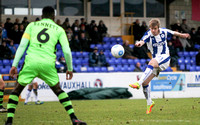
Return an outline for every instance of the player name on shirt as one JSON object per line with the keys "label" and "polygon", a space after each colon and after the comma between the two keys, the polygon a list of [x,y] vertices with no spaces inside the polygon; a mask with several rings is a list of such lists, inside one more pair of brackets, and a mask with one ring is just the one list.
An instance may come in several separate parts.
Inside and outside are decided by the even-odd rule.
{"label": "player name on shirt", "polygon": [[41,26],[54,29],[57,30],[58,30],[58,26],[54,25],[50,23],[42,22],[34,22],[34,25],[39,26]]}

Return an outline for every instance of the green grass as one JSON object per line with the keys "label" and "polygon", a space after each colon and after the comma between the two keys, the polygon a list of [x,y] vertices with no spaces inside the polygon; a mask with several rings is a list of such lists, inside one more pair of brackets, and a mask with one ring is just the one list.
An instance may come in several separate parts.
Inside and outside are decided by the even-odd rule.
{"label": "green grass", "polygon": [[[78,118],[88,123],[88,125],[135,125],[133,124],[142,125],[153,125],[157,124],[164,125],[195,125],[200,124],[200,98],[189,98],[185,99],[154,99],[156,104],[151,114],[146,116],[146,100],[142,99],[138,100],[134,99],[128,100],[129,99],[113,100],[92,100],[76,101],[72,101],[76,114]],[[71,122],[62,105],[58,102],[46,102],[42,105],[34,105],[34,103],[31,105],[24,105],[21,101],[17,107],[17,108],[14,120],[14,125],[71,125]],[[0,125],[3,125],[6,118],[6,113],[0,113]]]}

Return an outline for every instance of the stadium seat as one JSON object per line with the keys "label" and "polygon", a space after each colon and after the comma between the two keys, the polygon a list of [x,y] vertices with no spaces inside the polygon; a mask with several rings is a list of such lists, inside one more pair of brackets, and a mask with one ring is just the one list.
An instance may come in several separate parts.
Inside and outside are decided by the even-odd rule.
{"label": "stadium seat", "polygon": [[123,41],[121,37],[117,37],[116,40],[117,43],[119,44],[123,44]]}
{"label": "stadium seat", "polygon": [[90,72],[94,72],[94,68],[92,67],[88,67],[87,71]]}
{"label": "stadium seat", "polygon": [[84,58],[88,58],[89,56],[89,52],[82,52],[82,57]]}
{"label": "stadium seat", "polygon": [[115,70],[115,68],[114,70],[115,66],[109,66],[107,69],[108,72],[114,72]]}
{"label": "stadium seat", "polygon": [[17,49],[19,45],[20,44],[14,44],[14,45],[16,48]]}
{"label": "stadium seat", "polygon": [[102,50],[103,48],[102,44],[98,44],[95,46],[99,49],[97,50]]}
{"label": "stadium seat", "polygon": [[129,72],[133,72],[135,68],[135,64],[134,66],[133,64],[129,66],[128,70]]}
{"label": "stadium seat", "polygon": [[95,44],[91,44],[90,47],[91,49],[95,49],[93,48],[97,46]]}
{"label": "stadium seat", "polygon": [[81,67],[77,66],[79,67],[74,67],[75,72],[81,72],[81,68],[80,70]]}
{"label": "stadium seat", "polygon": [[110,38],[108,37],[104,37],[103,40],[104,43],[109,43],[110,42]]}
{"label": "stadium seat", "polygon": [[146,59],[140,59],[140,63],[143,65],[146,64]]}
{"label": "stadium seat", "polygon": [[191,65],[189,64],[186,65],[186,70],[188,70],[189,72]]}
{"label": "stadium seat", "polygon": [[72,56],[72,58],[75,58],[76,57],[75,52],[71,52]]}
{"label": "stadium seat", "polygon": [[7,81],[11,78],[8,76],[3,76],[3,80],[6,81]]}
{"label": "stadium seat", "polygon": [[195,49],[199,50],[200,49],[200,45],[196,44],[194,46]]}
{"label": "stadium seat", "polygon": [[110,44],[105,44],[101,47],[103,47],[103,50],[110,50],[111,49],[109,45]]}
{"label": "stadium seat", "polygon": [[82,60],[81,63],[83,66],[88,66],[89,62],[88,58],[86,58]]}
{"label": "stadium seat", "polygon": [[94,72],[101,72],[101,68],[99,67],[94,67]]}
{"label": "stadium seat", "polygon": [[122,59],[120,58],[116,59],[115,60],[115,64],[121,64]]}
{"label": "stadium seat", "polygon": [[112,58],[108,60],[108,62],[110,65],[114,65],[115,64],[115,60],[116,59]]}
{"label": "stadium seat", "polygon": [[3,66],[3,62],[4,61],[0,60],[0,66]]}
{"label": "stadium seat", "polygon": [[200,72],[200,66],[196,66],[195,70],[199,72]]}
{"label": "stadium seat", "polygon": [[178,65],[181,66],[178,68],[182,71],[185,71],[185,65],[183,64]]}
{"label": "stadium seat", "polygon": [[10,60],[6,59],[4,59],[3,62],[3,66],[11,65]]}
{"label": "stadium seat", "polygon": [[122,59],[121,63],[122,61],[122,64],[128,64],[128,59]]}
{"label": "stadium seat", "polygon": [[189,70],[190,71],[196,71],[196,66],[192,65]]}
{"label": "stadium seat", "polygon": [[116,38],[114,37],[110,37],[110,43],[114,44],[118,43],[116,41]]}
{"label": "stadium seat", "polygon": [[183,52],[179,51],[178,54],[179,57],[183,57],[183,55],[184,57]]}
{"label": "stadium seat", "polygon": [[1,73],[4,74],[9,74],[9,70],[11,69],[4,68],[2,70],[1,68]]}
{"label": "stadium seat", "polygon": [[75,55],[76,53],[76,57],[81,58],[82,57],[82,53],[80,52],[76,52]]}
{"label": "stadium seat", "polygon": [[178,65],[184,64],[185,63],[184,58],[179,58],[178,61]]}
{"label": "stadium seat", "polygon": [[184,64],[187,64],[185,65],[190,64],[190,60],[191,59],[187,58],[184,60]]}
{"label": "stadium seat", "polygon": [[190,51],[189,53],[190,57],[192,57],[196,56],[196,52],[194,51]]}
{"label": "stadium seat", "polygon": [[107,67],[101,67],[101,72],[107,72]]}
{"label": "stadium seat", "polygon": [[134,60],[132,59],[128,59],[127,61],[128,63],[128,64],[132,65],[130,64],[134,64]]}
{"label": "stadium seat", "polygon": [[184,57],[189,57],[190,56],[189,53],[190,52],[184,51],[183,54]]}

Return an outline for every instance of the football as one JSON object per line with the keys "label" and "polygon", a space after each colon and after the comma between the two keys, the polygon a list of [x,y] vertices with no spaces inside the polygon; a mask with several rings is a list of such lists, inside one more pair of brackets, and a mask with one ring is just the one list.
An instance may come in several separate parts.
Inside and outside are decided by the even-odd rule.
{"label": "football", "polygon": [[124,49],[122,45],[118,44],[114,45],[111,49],[111,53],[115,58],[119,58],[123,56],[124,54]]}

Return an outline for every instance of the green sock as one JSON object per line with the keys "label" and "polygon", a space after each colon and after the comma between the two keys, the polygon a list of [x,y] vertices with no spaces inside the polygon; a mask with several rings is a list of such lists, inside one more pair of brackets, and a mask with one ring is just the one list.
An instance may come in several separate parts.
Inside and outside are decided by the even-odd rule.
{"label": "green sock", "polygon": [[4,90],[0,89],[0,107],[1,109],[3,107],[2,102],[3,104],[3,100]]}
{"label": "green sock", "polygon": [[15,110],[19,100],[19,95],[18,95],[15,93],[11,93],[10,97],[9,95],[9,100],[7,106],[8,111],[7,116],[8,120],[7,118],[7,123],[12,123],[13,118],[15,113]]}
{"label": "green sock", "polygon": [[58,95],[58,98],[60,102],[64,107],[65,109],[68,113],[71,119],[77,119],[74,113],[74,112],[71,101],[70,100],[68,94],[63,91],[63,92]]}

